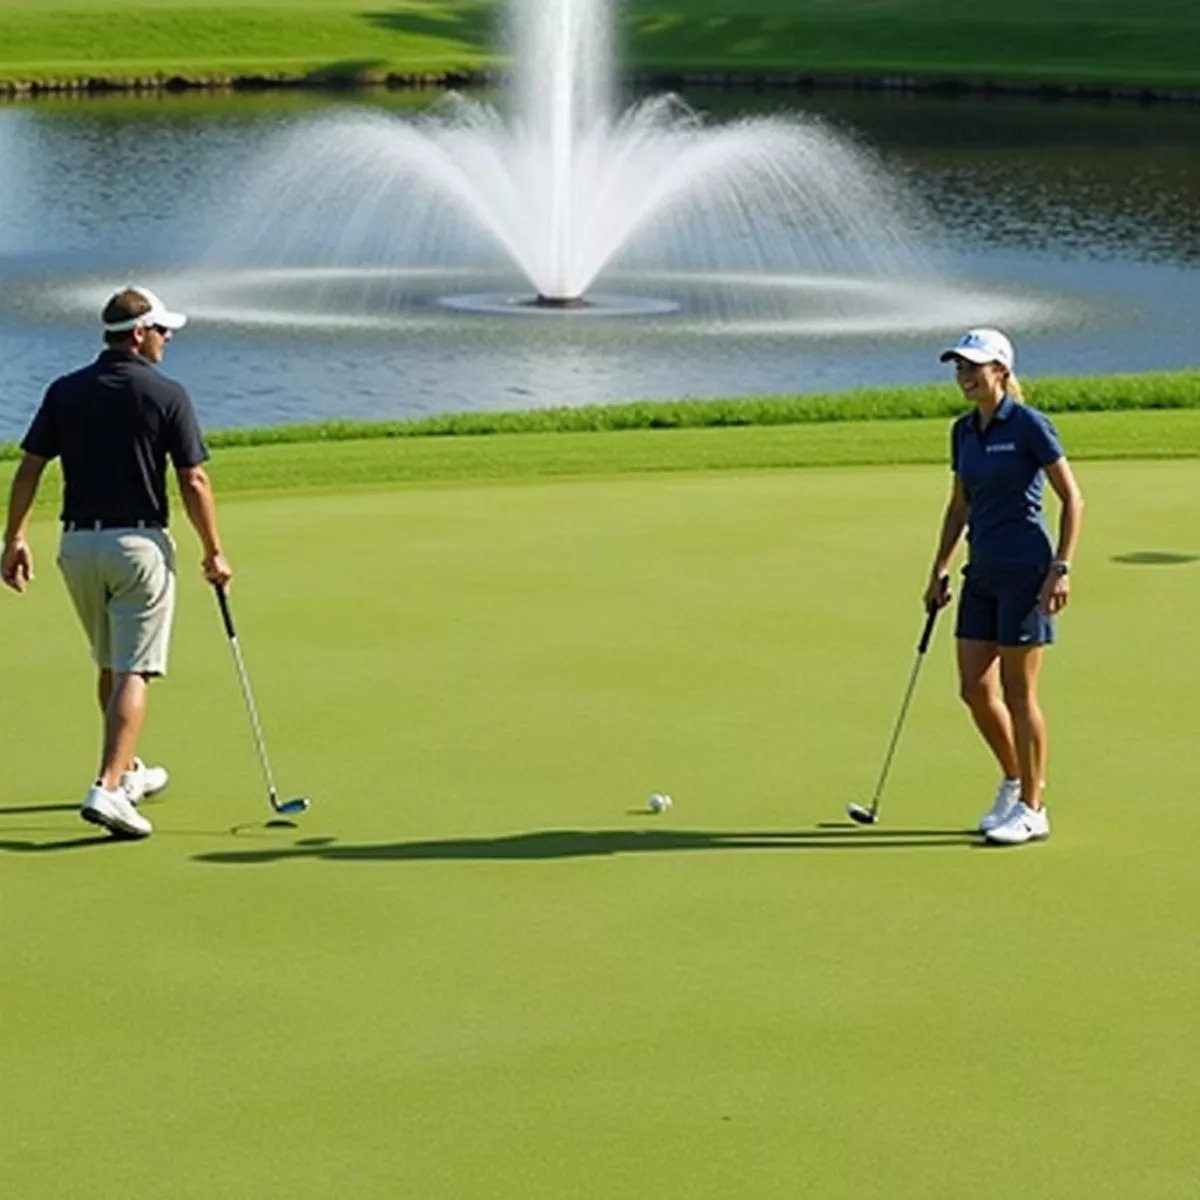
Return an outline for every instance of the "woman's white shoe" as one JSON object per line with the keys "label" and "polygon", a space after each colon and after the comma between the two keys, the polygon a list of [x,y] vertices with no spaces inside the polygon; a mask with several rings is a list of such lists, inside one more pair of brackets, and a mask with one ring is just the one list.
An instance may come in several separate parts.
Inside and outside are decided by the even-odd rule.
{"label": "woman's white shoe", "polygon": [[1005,823],[1012,815],[1021,798],[1021,787],[1020,780],[1006,778],[1001,781],[991,806],[978,823],[978,831],[985,834]]}
{"label": "woman's white shoe", "polygon": [[1050,828],[1047,811],[1044,806],[1036,810],[1032,809],[1022,801],[1018,803],[1015,810],[1006,822],[986,832],[985,836],[989,842],[1006,845],[1017,845],[1032,841],[1046,840],[1050,834]]}

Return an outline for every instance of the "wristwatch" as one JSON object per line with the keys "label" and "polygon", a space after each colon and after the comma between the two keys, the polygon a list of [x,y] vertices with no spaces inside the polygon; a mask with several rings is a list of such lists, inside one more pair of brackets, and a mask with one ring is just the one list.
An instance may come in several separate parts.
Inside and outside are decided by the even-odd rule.
{"label": "wristwatch", "polygon": [[1068,575],[1070,571],[1070,562],[1063,560],[1054,560],[1050,565],[1050,572],[1055,575],[1061,577]]}

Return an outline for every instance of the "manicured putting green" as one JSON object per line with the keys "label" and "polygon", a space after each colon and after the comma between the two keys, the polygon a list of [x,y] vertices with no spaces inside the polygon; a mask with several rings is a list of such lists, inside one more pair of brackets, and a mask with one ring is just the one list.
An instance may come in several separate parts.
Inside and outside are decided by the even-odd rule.
{"label": "manicured putting green", "polygon": [[[938,628],[876,830],[845,829],[843,805],[869,793],[920,630],[920,585],[948,480],[941,467],[823,470],[416,488],[239,501],[225,506],[239,628],[282,790],[315,800],[298,829],[272,828],[216,604],[192,570],[196,546],[180,532],[184,577],[172,680],[157,689],[145,748],[175,772],[149,843],[109,846],[74,815],[95,758],[87,662],[53,566],[53,526],[35,528],[40,573],[30,597],[4,597],[6,784],[0,807],[0,901],[3,913],[0,1175],[23,1200],[65,1197],[598,1197],[1190,1197],[1200,1188],[1194,1121],[1200,1043],[1190,1032],[1197,1003],[1194,730],[1200,600],[1197,463],[1081,463],[1090,510],[1074,605],[1048,667],[1053,840],[1028,851],[981,851],[960,835],[990,798],[994,775],[954,695],[949,628]],[[652,791],[671,791],[675,809],[657,818],[640,811]]]}

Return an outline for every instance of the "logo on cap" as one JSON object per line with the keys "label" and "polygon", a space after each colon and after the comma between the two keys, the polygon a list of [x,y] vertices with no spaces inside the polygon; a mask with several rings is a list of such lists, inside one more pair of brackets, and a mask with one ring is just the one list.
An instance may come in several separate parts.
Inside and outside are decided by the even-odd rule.
{"label": "logo on cap", "polygon": [[941,353],[941,361],[945,362],[959,356],[980,365],[989,362],[997,362],[1009,369],[1013,368],[1014,354],[1011,342],[1004,334],[994,329],[981,328],[968,330],[954,346]]}

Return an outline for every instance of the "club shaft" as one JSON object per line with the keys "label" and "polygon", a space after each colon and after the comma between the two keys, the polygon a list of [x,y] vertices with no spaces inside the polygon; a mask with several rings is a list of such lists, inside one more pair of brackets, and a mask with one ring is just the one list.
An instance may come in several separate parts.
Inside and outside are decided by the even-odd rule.
{"label": "club shaft", "polygon": [[[941,603],[932,603],[927,607],[926,618],[919,641],[915,658],[898,717],[889,742],[869,811],[872,819],[876,818],[884,788],[912,698],[922,662],[930,645]],[[940,591],[944,595],[949,587],[951,577],[944,573],[939,580]]]}
{"label": "club shaft", "polygon": [[223,589],[217,587],[217,593],[223,618],[236,667],[262,770],[269,789],[269,799],[272,807],[278,809],[277,791],[267,752],[264,738],[244,658],[233,623],[231,611]]}
{"label": "club shaft", "polygon": [[879,804],[911,702],[924,654],[919,651],[911,671],[908,683],[899,714],[889,742],[877,784],[871,803],[870,810],[873,814],[877,813]]}

